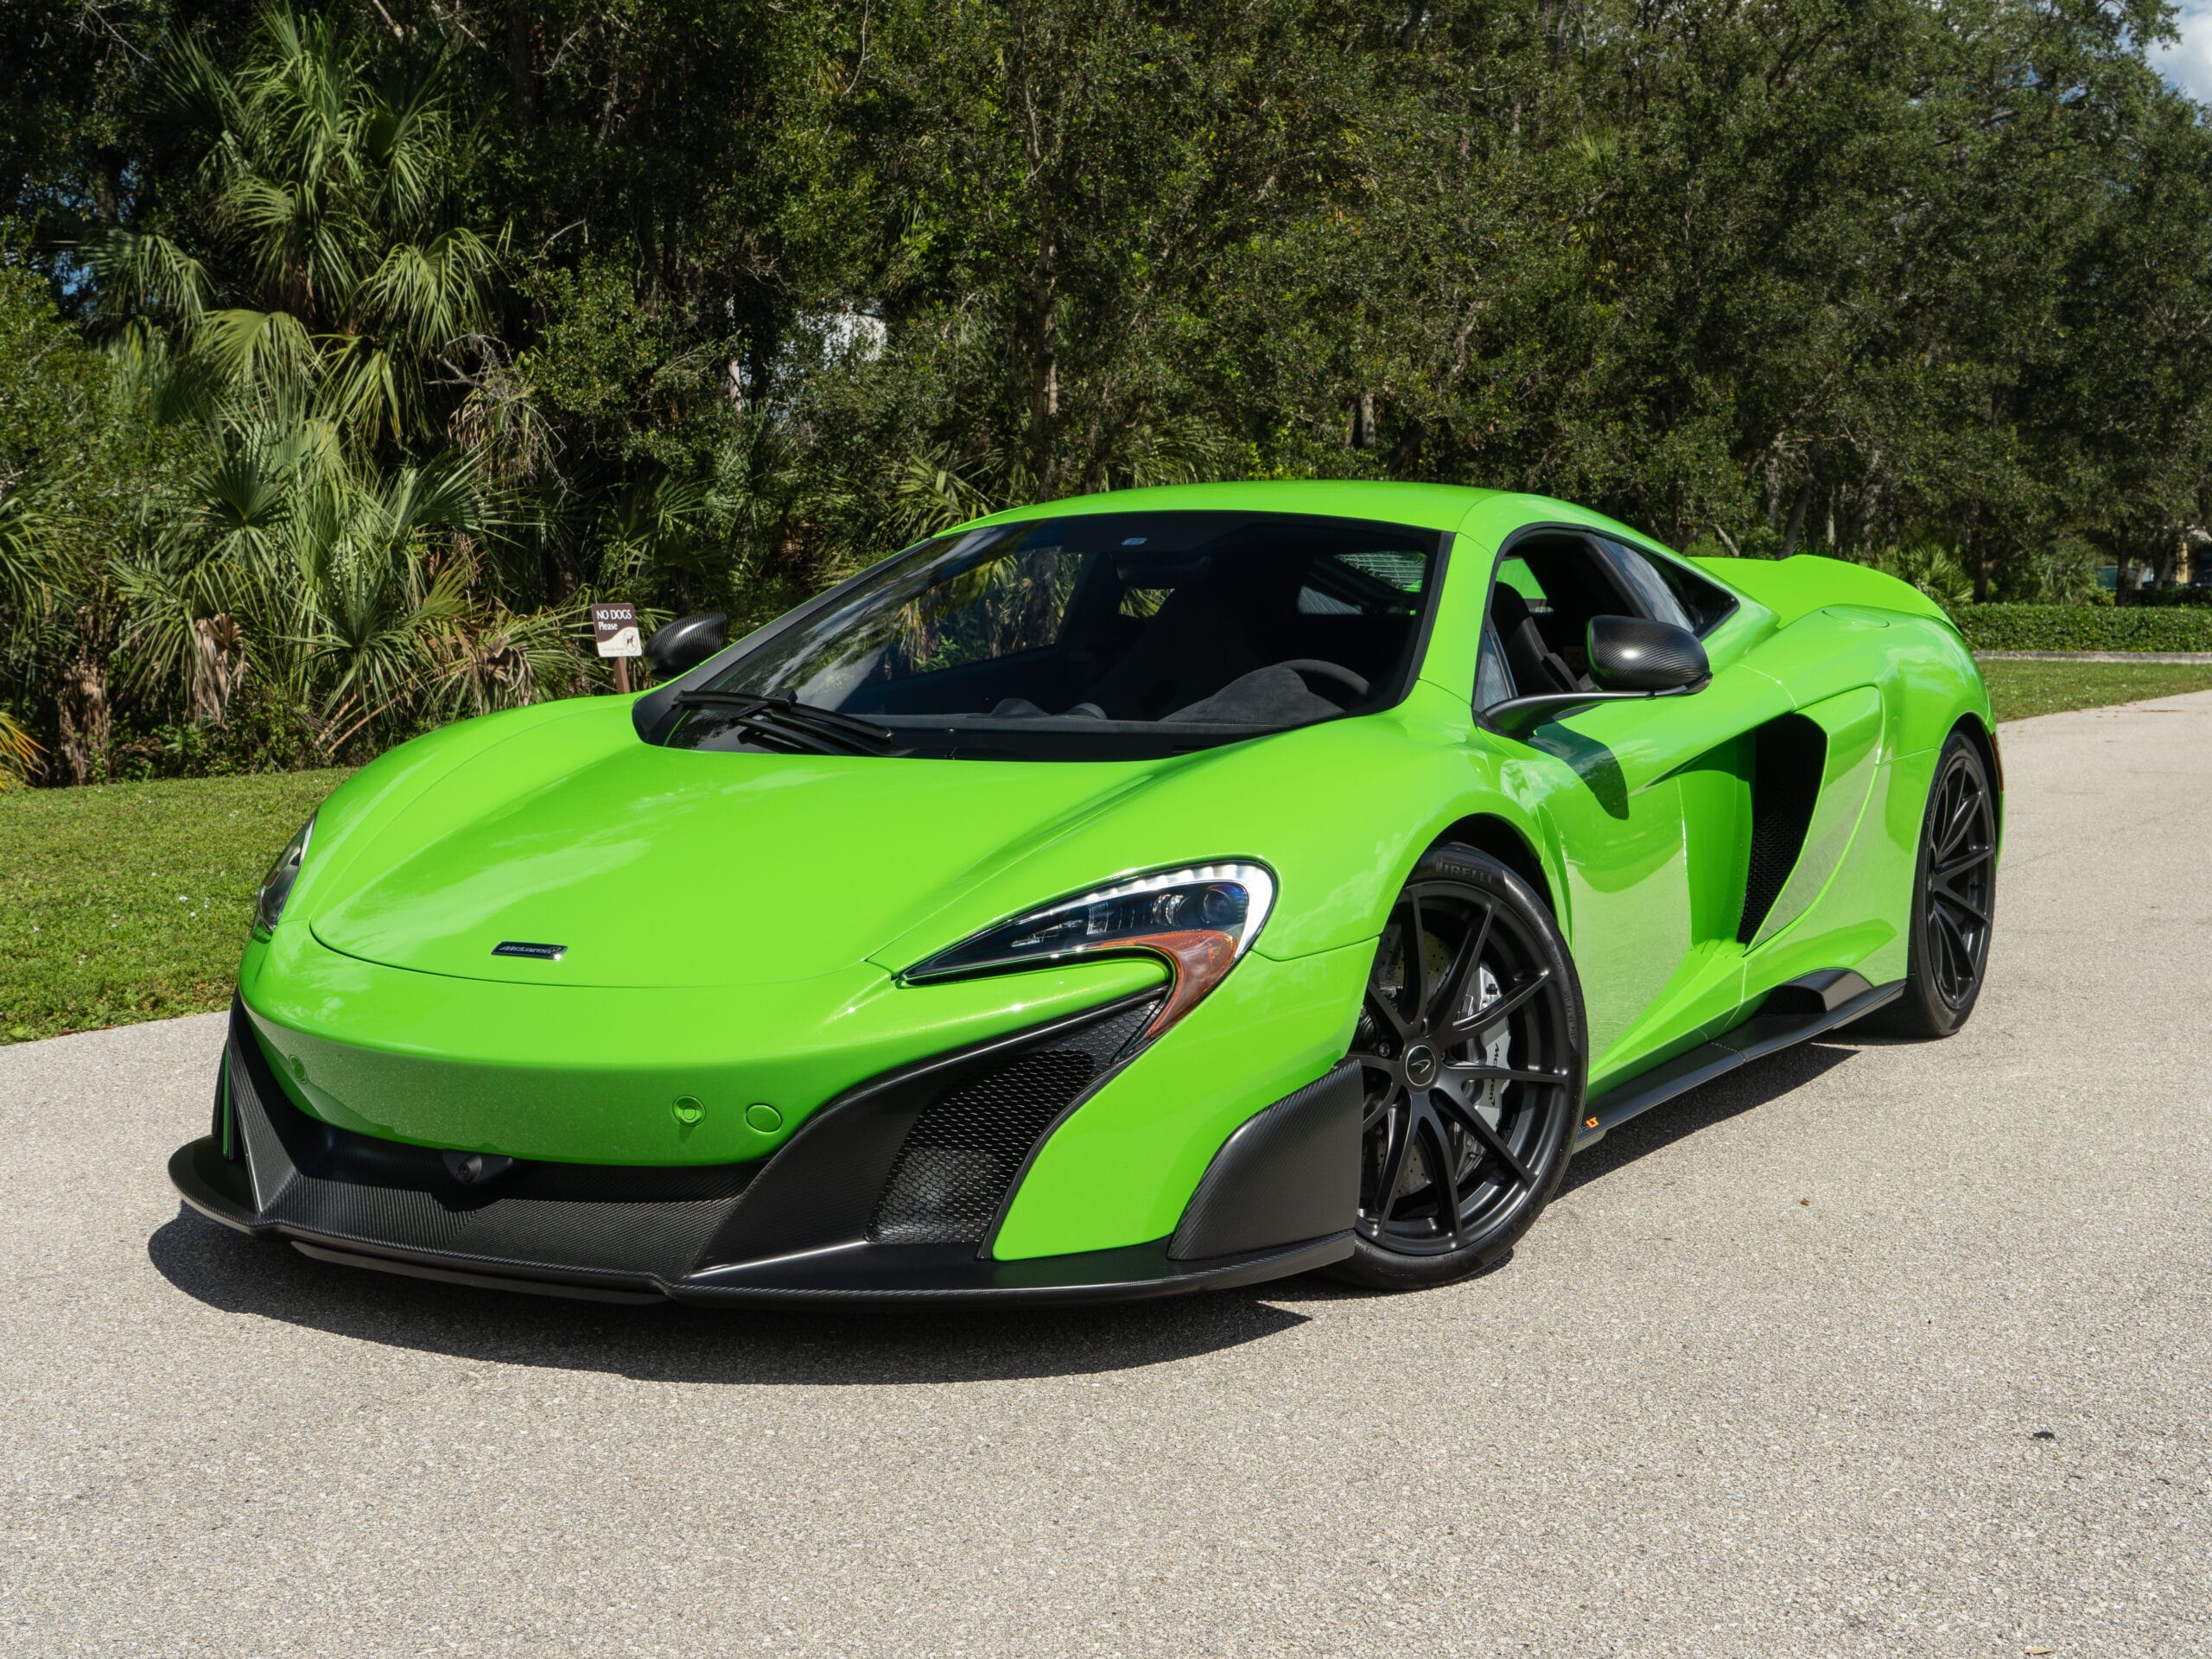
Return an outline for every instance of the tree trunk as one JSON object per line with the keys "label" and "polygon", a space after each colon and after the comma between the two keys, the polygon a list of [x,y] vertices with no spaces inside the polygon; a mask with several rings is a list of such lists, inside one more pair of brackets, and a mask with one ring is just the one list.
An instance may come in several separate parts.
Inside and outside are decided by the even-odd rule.
{"label": "tree trunk", "polygon": [[111,725],[104,655],[80,637],[80,650],[63,674],[57,700],[58,749],[62,766],[72,784],[84,785],[106,776]]}
{"label": "tree trunk", "polygon": [[1044,251],[1045,269],[1032,285],[1035,311],[1032,353],[1032,385],[1028,437],[1032,470],[1039,494],[1050,494],[1054,476],[1053,442],[1058,411],[1057,284],[1049,265],[1054,251],[1049,242]]}
{"label": "tree trunk", "polygon": [[1801,480],[1793,499],[1786,527],[1783,531],[1779,556],[1786,559],[1795,552],[1802,531],[1814,486],[1812,472],[1808,469]]}
{"label": "tree trunk", "polygon": [[235,620],[226,613],[194,620],[194,655],[190,686],[190,699],[194,721],[204,726],[221,726],[226,723],[228,704],[242,680],[245,667],[242,632]]}
{"label": "tree trunk", "polygon": [[1352,403],[1348,423],[1347,439],[1349,447],[1357,449],[1368,449],[1374,447],[1376,441],[1376,422],[1374,397],[1370,391],[1362,390]]}
{"label": "tree trunk", "polygon": [[505,53],[512,94],[517,109],[518,124],[525,129],[535,125],[537,112],[533,44],[531,38],[531,9],[514,0],[508,0],[505,23]]}

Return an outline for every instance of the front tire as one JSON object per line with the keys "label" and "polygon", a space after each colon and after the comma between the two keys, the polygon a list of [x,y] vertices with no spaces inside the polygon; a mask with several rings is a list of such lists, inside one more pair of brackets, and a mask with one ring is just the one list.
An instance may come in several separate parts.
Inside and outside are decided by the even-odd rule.
{"label": "front tire", "polygon": [[1583,1099],[1587,1059],[1584,1007],[1573,963],[1549,911],[1522,879],[1497,861],[1465,847],[1445,846],[1423,855],[1400,895],[1381,938],[1352,1048],[1364,1082],[1359,1206],[1353,1255],[1333,1269],[1337,1276],[1377,1289],[1414,1289],[1447,1283],[1497,1261],[1529,1228],[1561,1181]]}
{"label": "front tire", "polygon": [[1946,1039],[1962,1027],[1974,1011],[1986,976],[1994,909],[1997,822],[1994,794],[1979,748],[1962,733],[1953,733],[1939,756],[1921,831],[1909,926],[1907,980],[1899,998],[1863,1022],[1869,1032],[1921,1039]]}

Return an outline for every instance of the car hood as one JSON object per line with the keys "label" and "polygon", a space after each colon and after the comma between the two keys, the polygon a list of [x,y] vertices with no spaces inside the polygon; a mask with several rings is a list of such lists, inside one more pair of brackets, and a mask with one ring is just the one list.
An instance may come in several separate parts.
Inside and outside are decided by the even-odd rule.
{"label": "car hood", "polygon": [[[866,961],[893,972],[1007,915],[1141,869],[1229,857],[1257,857],[1275,866],[1284,902],[1341,899],[1345,913],[1328,932],[1356,931],[1365,914],[1343,872],[1388,862],[1371,825],[1332,825],[1357,797],[1314,789],[1317,777],[1370,771],[1405,733],[1382,717],[1343,721],[1170,760],[1109,764],[991,762],[731,753],[662,748],[638,740],[620,700],[597,699],[594,707],[433,740],[419,763],[402,750],[355,777],[324,809],[295,899],[320,942],[353,957],[423,972],[518,982],[637,987],[765,983],[836,974]],[[505,942],[562,947],[559,960],[493,954]]]}
{"label": "car hood", "polygon": [[[671,751],[631,741],[551,771],[532,762],[534,744],[507,744],[456,766],[387,817],[315,894],[311,927],[330,949],[387,965],[475,978],[605,985],[746,984],[816,976],[855,965],[978,879],[1147,780],[1133,767],[1041,767]],[[559,960],[493,955],[505,941],[562,948]]]}

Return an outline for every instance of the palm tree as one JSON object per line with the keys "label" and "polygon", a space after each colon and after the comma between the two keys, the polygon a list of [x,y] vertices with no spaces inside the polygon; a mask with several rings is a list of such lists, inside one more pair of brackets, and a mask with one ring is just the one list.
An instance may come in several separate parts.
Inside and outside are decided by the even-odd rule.
{"label": "palm tree", "polygon": [[280,3],[264,9],[251,48],[236,65],[219,64],[196,37],[180,43],[162,73],[173,115],[197,161],[194,238],[156,230],[114,232],[90,251],[109,296],[126,302],[134,319],[168,321],[174,333],[181,399],[213,416],[287,397],[310,404],[356,442],[405,448],[438,437],[432,382],[454,379],[449,363],[486,334],[501,250],[465,221],[459,194],[467,141],[452,119],[449,62],[442,57],[375,73],[362,43],[328,18],[306,18]]}
{"label": "palm tree", "polygon": [[326,756],[365,733],[382,737],[449,713],[527,701],[577,679],[569,612],[512,613],[497,594],[496,563],[481,556],[509,518],[492,479],[510,434],[462,396],[486,354],[502,248],[466,221],[461,194],[470,139],[453,118],[450,66],[442,56],[379,67],[362,42],[328,19],[304,17],[280,2],[264,10],[249,51],[222,63],[197,38],[179,43],[162,73],[172,113],[195,162],[196,198],[170,227],[115,232],[91,250],[113,332],[171,416],[204,430],[209,453],[179,512],[148,553],[120,562],[117,579],[131,607],[126,641],[141,678],[181,701],[202,723],[221,724],[234,693],[251,679],[284,707],[302,711]]}

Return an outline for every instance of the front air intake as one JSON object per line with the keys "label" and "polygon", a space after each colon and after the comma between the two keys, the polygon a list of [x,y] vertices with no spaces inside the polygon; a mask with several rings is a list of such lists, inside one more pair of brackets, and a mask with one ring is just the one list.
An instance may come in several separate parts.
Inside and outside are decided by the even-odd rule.
{"label": "front air intake", "polygon": [[1034,1147],[1061,1116],[1134,1043],[1157,1007],[1149,1001],[1057,1034],[1034,1046],[1023,1047],[954,1078],[919,1116],[905,1137],[871,1217],[868,1236],[877,1243],[982,1243]]}

